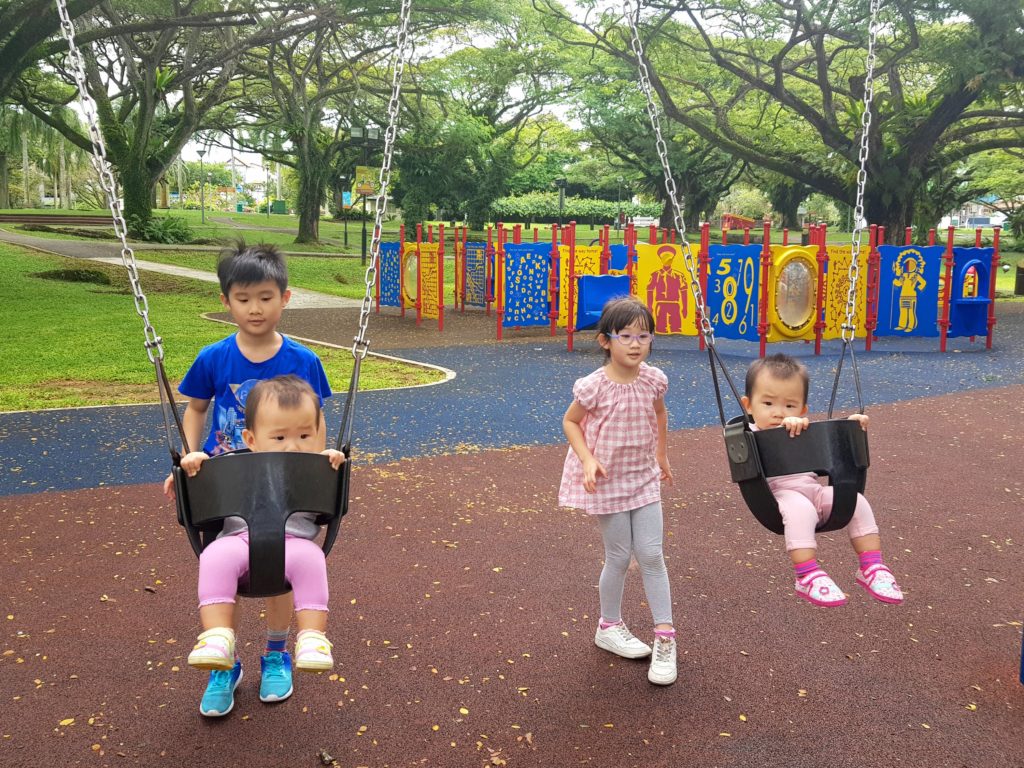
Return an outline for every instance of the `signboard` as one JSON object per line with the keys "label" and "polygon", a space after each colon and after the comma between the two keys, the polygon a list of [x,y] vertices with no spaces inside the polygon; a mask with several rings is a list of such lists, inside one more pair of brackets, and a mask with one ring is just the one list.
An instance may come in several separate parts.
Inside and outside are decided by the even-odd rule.
{"label": "signboard", "polygon": [[357,166],[355,169],[355,194],[362,196],[370,196],[378,194],[379,169],[366,166]]}

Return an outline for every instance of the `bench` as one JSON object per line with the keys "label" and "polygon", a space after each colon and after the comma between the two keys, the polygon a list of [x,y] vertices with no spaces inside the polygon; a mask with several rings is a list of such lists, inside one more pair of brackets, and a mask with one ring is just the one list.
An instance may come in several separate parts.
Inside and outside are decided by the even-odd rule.
{"label": "bench", "polygon": [[34,224],[57,225],[102,226],[112,226],[112,219],[108,216],[63,214],[19,213],[0,213],[0,224]]}

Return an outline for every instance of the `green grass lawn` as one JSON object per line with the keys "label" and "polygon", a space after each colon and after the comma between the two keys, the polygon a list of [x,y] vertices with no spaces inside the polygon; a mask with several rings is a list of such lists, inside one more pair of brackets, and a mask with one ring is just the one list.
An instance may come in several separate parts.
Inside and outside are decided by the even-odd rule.
{"label": "green grass lawn", "polygon": [[[129,403],[152,402],[158,399],[154,373],[143,346],[143,323],[136,313],[123,268],[30,252],[0,243],[0,300],[5,308],[4,342],[0,347],[0,411]],[[151,321],[164,343],[166,368],[173,383],[179,381],[202,346],[223,338],[230,328],[201,319],[200,313],[222,310],[212,284],[147,272],[144,284],[149,303]],[[439,381],[441,373],[418,366],[379,360],[369,356],[362,369],[361,388],[374,389]],[[335,390],[346,390],[351,371],[350,351],[316,347]]]}

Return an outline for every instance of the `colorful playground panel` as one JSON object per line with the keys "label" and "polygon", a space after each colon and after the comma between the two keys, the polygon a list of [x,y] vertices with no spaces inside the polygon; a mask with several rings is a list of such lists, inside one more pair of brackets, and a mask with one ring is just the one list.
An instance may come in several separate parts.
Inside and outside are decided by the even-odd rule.
{"label": "colorful playground panel", "polygon": [[[702,258],[709,320],[717,337],[766,342],[824,340],[841,338],[851,280],[851,245],[770,245],[767,270],[762,245],[710,244]],[[853,318],[856,337],[865,338],[870,320],[876,322],[872,336],[940,336],[943,323],[948,321],[946,336],[983,336],[989,333],[993,248],[880,245],[873,263],[869,246],[859,248]],[[627,286],[653,310],[658,334],[697,335],[697,314],[681,245],[637,243],[631,266],[628,246],[558,244],[556,270],[557,325],[579,330],[593,325],[601,302],[625,292]],[[457,244],[463,263],[457,273],[457,291],[470,305],[483,306],[497,295],[502,328],[550,324],[552,249],[550,241],[493,245],[482,243]],[[422,316],[438,317],[438,243],[420,243],[423,295]],[[381,258],[381,304],[397,307],[398,244],[383,244]],[[416,243],[405,245],[405,306],[415,306],[416,284]],[[945,312],[946,254],[952,254],[948,318]],[[498,263],[494,292],[488,295],[486,281]],[[691,246],[695,263],[698,248]],[[573,281],[573,291],[562,290]]]}

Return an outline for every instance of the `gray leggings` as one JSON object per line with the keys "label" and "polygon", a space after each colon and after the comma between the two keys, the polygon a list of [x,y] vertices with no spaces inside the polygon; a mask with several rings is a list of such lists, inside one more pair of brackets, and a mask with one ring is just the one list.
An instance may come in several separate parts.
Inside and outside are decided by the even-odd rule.
{"label": "gray leggings", "polygon": [[621,620],[621,605],[626,573],[633,554],[640,568],[645,591],[655,624],[672,624],[672,614],[670,588],[662,549],[663,519],[661,502],[657,501],[634,510],[611,514],[596,515],[600,525],[605,548],[605,562],[600,578],[599,585],[602,619],[613,622]]}

